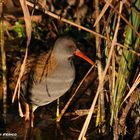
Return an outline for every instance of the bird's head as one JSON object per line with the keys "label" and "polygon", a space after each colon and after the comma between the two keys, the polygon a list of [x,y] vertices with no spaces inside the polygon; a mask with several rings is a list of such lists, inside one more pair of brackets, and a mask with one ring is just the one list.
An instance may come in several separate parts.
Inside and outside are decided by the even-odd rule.
{"label": "bird's head", "polygon": [[57,54],[59,57],[60,58],[64,59],[68,59],[75,55],[79,57],[80,57],[85,60],[92,65],[95,63],[78,49],[75,42],[72,38],[68,37],[62,37],[58,39],[57,39],[54,46],[54,50]]}

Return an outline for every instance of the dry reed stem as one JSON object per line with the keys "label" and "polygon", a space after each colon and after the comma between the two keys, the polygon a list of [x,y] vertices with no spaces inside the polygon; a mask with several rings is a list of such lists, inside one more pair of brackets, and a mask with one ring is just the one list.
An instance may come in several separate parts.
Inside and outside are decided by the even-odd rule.
{"label": "dry reed stem", "polygon": [[[95,37],[96,41],[97,58],[98,56],[99,60],[97,61],[98,75],[99,79],[99,83],[100,83],[102,75],[101,57],[100,44],[100,40],[98,36]],[[101,108],[100,103],[101,105],[101,99],[100,101],[101,97],[101,95],[100,93],[100,98],[98,98],[98,106],[96,120],[96,127],[98,125],[101,120],[100,121],[101,115]],[[95,14],[96,21],[100,18],[99,11],[99,1],[97,0],[95,0],[95,6],[93,4],[93,7],[95,7]],[[95,27],[96,32],[100,33],[100,27],[99,22],[95,22],[98,23],[96,25],[96,29]]]}
{"label": "dry reed stem", "polygon": [[110,1],[106,3],[101,12],[98,16],[93,26],[94,28],[96,26],[106,11],[108,9],[109,5],[112,1],[113,0],[110,0]]}
{"label": "dry reed stem", "polygon": [[[21,79],[23,75],[25,68],[27,58],[28,54],[28,48],[30,43],[31,37],[32,28],[31,24],[31,20],[28,8],[26,4],[26,0],[20,0],[20,3],[23,11],[25,23],[26,29],[27,40],[25,54],[23,62],[21,66],[19,75],[16,86],[14,92],[12,99],[12,102],[14,102],[16,94],[17,94],[17,89],[18,91],[18,98],[20,94],[20,85]],[[21,111],[20,104],[19,106],[19,113],[22,114],[20,111]]]}
{"label": "dry reed stem", "polygon": [[[96,38],[96,42],[97,56],[100,60],[101,59],[101,55],[100,46],[100,39],[97,35]],[[102,78],[102,67],[101,60],[97,61],[98,74],[99,78],[99,84]],[[96,15],[96,17],[97,19],[99,15],[100,17],[99,12],[99,5],[98,0],[95,0],[95,4],[96,8],[95,6],[96,12],[95,11]],[[100,30],[100,26],[97,21],[96,28],[96,32],[98,32],[99,34]]]}
{"label": "dry reed stem", "polygon": [[[103,84],[101,83],[102,81],[102,76],[103,72],[102,68],[101,59],[102,56],[101,55],[100,40],[100,39],[97,35],[96,38],[96,42],[97,56],[99,59],[99,61],[97,61],[98,74],[99,80],[99,84],[100,84],[102,85],[99,96],[98,101],[98,109],[99,109],[97,114],[96,121],[96,126],[100,124],[98,123],[103,123],[104,121],[104,114],[105,116],[104,107],[104,99],[103,88]],[[95,0],[95,7],[96,13],[95,11],[96,17],[98,20],[99,15],[100,17],[99,12],[99,0]],[[97,22],[96,26],[95,30],[96,28],[96,32],[100,33],[100,26],[99,22]],[[103,126],[101,131],[103,132],[104,131],[104,127]]]}
{"label": "dry reed stem", "polygon": [[140,81],[140,71],[136,79],[130,89],[126,96],[121,104],[122,105],[131,95],[138,85],[139,85]]}
{"label": "dry reed stem", "polygon": [[[95,106],[97,100],[100,92],[103,85],[100,85],[102,84],[103,84],[108,68],[110,64],[111,59],[114,48],[115,43],[117,39],[118,29],[119,31],[120,19],[120,14],[118,14],[118,19],[114,35],[111,45],[111,49],[110,50],[109,55],[105,69],[103,73],[102,79],[101,84],[100,83],[99,85],[95,96],[93,101],[88,115],[86,119],[80,134],[78,140],[82,140],[82,137],[84,137],[87,131],[87,129],[91,119]],[[123,3],[121,0],[120,3],[119,13],[121,13],[122,9]]]}

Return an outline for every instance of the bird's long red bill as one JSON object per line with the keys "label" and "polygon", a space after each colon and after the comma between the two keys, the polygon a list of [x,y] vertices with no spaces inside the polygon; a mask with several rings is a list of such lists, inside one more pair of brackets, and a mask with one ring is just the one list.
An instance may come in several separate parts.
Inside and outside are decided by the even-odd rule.
{"label": "bird's long red bill", "polygon": [[89,58],[78,49],[77,49],[74,54],[79,57],[83,59],[92,65],[96,64]]}

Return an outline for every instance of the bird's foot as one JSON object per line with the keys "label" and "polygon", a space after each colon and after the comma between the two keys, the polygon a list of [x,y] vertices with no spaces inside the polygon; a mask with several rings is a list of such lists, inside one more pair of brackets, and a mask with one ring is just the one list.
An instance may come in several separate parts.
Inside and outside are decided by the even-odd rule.
{"label": "bird's foot", "polygon": [[[25,114],[23,115],[25,122],[30,122],[30,125],[31,127],[34,127],[34,113],[33,113],[33,109],[31,110],[31,112],[30,112],[29,104],[27,104],[27,103],[25,104]],[[30,114],[30,113],[32,113]]]}

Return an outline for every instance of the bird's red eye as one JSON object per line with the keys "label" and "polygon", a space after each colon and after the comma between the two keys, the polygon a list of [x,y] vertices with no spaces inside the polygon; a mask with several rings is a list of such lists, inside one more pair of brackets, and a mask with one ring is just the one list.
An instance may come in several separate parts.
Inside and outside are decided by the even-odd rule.
{"label": "bird's red eye", "polygon": [[69,45],[68,47],[74,52],[75,52],[76,48],[74,45]]}
{"label": "bird's red eye", "polygon": [[74,46],[72,45],[67,46],[70,48],[74,48]]}

